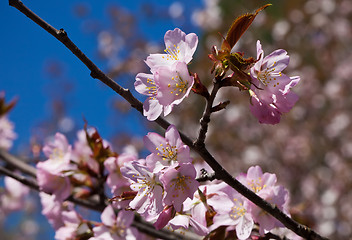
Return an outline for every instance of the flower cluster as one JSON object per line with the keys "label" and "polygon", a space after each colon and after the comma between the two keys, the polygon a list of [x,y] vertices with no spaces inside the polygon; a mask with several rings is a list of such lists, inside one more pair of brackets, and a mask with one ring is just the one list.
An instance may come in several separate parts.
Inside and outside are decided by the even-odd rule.
{"label": "flower cluster", "polygon": [[265,57],[259,39],[257,42],[257,56],[258,60],[250,70],[252,81],[251,89],[249,90],[251,97],[251,102],[250,109],[254,116],[257,117],[260,123],[276,124],[280,122],[280,117],[282,113],[287,113],[294,105],[298,99],[298,96],[294,93],[290,91],[300,80],[299,76],[289,77],[282,73],[282,72],[287,66],[289,62],[289,57],[286,51],[281,49],[275,51]]}
{"label": "flower cluster", "polygon": [[124,176],[132,181],[131,188],[135,193],[135,197],[129,202],[129,207],[135,210],[149,221],[156,220],[155,226],[159,229],[165,226],[174,216],[176,212],[182,212],[183,202],[188,198],[192,198],[199,185],[198,181],[196,181],[196,171],[193,165],[190,155],[189,147],[183,143],[178,132],[174,126],[171,124],[165,133],[165,138],[156,133],[149,133],[144,139],[144,143],[146,147],[152,153],[146,157],[147,158],[125,163],[121,171]]}
{"label": "flower cluster", "polygon": [[[135,239],[142,236],[132,225],[135,212],[141,215],[146,221],[153,222],[156,229],[167,227],[175,230],[179,229],[183,230],[190,229],[197,234],[203,236],[226,230],[227,234],[236,234],[239,239],[247,239],[252,234],[252,229],[258,226],[260,235],[264,235],[274,228],[283,226],[279,222],[242,196],[232,188],[224,183],[212,183],[200,184],[196,179],[200,167],[192,162],[189,147],[183,143],[175,126],[171,124],[166,131],[164,137],[152,132],[147,134],[144,138],[144,145],[151,152],[145,159],[139,159],[135,153],[125,153],[118,155],[111,150],[108,143],[99,137],[96,131],[78,131],[78,139],[72,147],[64,135],[57,133],[54,139],[46,144],[43,150],[48,159],[37,164],[38,171],[37,176],[39,185],[42,191],[40,195],[43,208],[42,212],[56,231],[55,239],[68,239],[79,238],[84,236],[88,239]],[[260,166],[250,168],[246,174],[240,174],[237,178],[241,183],[269,202],[288,214],[288,193],[286,189],[276,184],[276,175],[267,173],[263,173]],[[113,197],[110,204],[106,207],[101,216],[101,223],[86,220],[76,210],[73,204],[65,201],[70,195],[79,198],[88,198],[94,195],[97,189],[108,189]],[[97,184],[101,178],[106,180],[102,185]]]}
{"label": "flower cluster", "polygon": [[[189,147],[183,144],[175,127],[171,125],[165,133],[165,138],[155,133],[149,133],[144,139],[145,146],[153,153],[142,159],[125,162],[121,169],[122,175],[131,180],[130,188],[134,191],[133,198],[128,200],[128,206],[149,221],[153,221],[156,228],[161,229],[167,225],[174,230],[180,228],[187,229],[191,227],[196,234],[203,235],[218,231],[220,226],[227,226],[229,231],[235,231],[239,239],[248,239],[256,223],[259,227],[259,233],[263,235],[276,227],[282,227],[281,223],[249,201],[225,183],[201,185],[195,180],[196,171],[189,154]],[[267,201],[288,214],[288,192],[284,187],[276,185],[276,174],[263,173],[260,166],[249,168],[248,173],[239,175],[237,179],[243,184]]]}
{"label": "flower cluster", "polygon": [[[211,227],[211,229],[215,229],[220,226],[228,226],[230,230],[235,229],[238,239],[246,239],[250,236],[255,222],[259,227],[259,234],[264,235],[274,228],[283,226],[280,222],[245,198],[228,185],[221,183],[218,187],[216,193],[222,198],[217,200],[222,202],[221,206],[217,204],[213,204],[212,206],[217,213],[213,218],[214,223]],[[265,200],[277,207],[289,216],[288,206],[289,196],[288,191],[283,187],[276,184],[276,178],[275,174],[265,173],[264,174],[259,166],[256,166],[249,168],[247,174],[240,174],[237,178],[240,182]]]}
{"label": "flower cluster", "polygon": [[[126,196],[132,181],[122,176],[120,169],[125,163],[136,161],[137,157],[133,154],[129,153],[125,153],[118,155],[113,151],[109,143],[105,140],[101,138],[96,129],[90,129],[78,130],[77,135],[77,140],[73,146],[69,144],[65,136],[61,133],[57,133],[54,138],[49,141],[44,145],[43,151],[48,160],[37,163],[37,176],[38,184],[41,190],[40,196],[43,209],[42,212],[46,217],[56,231],[55,238],[59,240],[74,239],[129,239],[135,239],[141,236],[136,229],[130,226],[135,214],[131,211],[122,210],[129,205],[124,201],[114,201],[112,205],[108,205],[103,212],[101,216],[101,223],[86,220],[75,210],[74,205],[66,200],[70,195],[76,198],[87,199],[96,196],[97,193],[104,196],[110,194],[104,192],[104,188],[109,189],[112,196]],[[116,216],[114,210],[120,209]]]}
{"label": "flower cluster", "polygon": [[157,119],[163,111],[165,116],[168,115],[172,110],[174,106],[180,104],[184,98],[188,96],[193,85],[194,77],[190,75],[187,65],[190,62],[198,44],[198,38],[196,34],[192,33],[186,35],[184,32],[177,28],[176,29],[167,31],[164,38],[166,49],[164,50],[165,54],[152,54],[148,56],[145,62],[150,68],[151,74],[141,73],[137,74],[136,78],[135,87],[136,91],[149,97],[145,101],[143,107],[143,113],[150,121]]}

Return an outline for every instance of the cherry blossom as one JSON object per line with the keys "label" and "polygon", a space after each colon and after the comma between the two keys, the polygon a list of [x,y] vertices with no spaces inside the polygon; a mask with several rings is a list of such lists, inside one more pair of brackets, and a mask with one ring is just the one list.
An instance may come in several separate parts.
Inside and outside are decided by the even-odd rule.
{"label": "cherry blossom", "polygon": [[150,68],[152,74],[140,73],[136,75],[136,81],[134,85],[137,92],[148,96],[143,105],[143,114],[151,121],[157,119],[163,111],[166,117],[172,110],[174,106],[180,104],[189,94],[194,82],[194,77],[189,74],[187,65],[192,59],[198,43],[198,37],[195,33],[186,34],[176,27],[176,29],[167,31],[164,38],[166,47],[165,54],[152,54],[147,57],[146,63]]}
{"label": "cherry blossom", "polygon": [[63,220],[62,217],[62,213],[65,211],[72,211],[73,209],[73,204],[69,202],[63,202],[57,199],[58,198],[54,195],[50,195],[43,192],[39,193],[41,203],[42,205],[42,214],[47,218],[49,222],[53,227],[56,230],[65,225]]}
{"label": "cherry blossom", "polygon": [[168,205],[172,204],[177,212],[181,211],[181,207],[186,198],[192,198],[194,193],[197,189],[199,185],[198,181],[194,178],[196,177],[196,173],[195,169],[191,163],[184,163],[186,164],[181,164],[175,167],[170,167],[161,175],[160,179],[163,184],[165,189],[166,195],[164,199],[164,203]]}
{"label": "cherry blossom", "polygon": [[122,175],[120,169],[124,164],[125,162],[129,162],[136,161],[137,157],[135,155],[124,153],[126,154],[122,154],[117,157],[111,157],[107,158],[104,162],[104,165],[107,170],[109,174],[106,181],[107,185],[111,188],[111,191],[114,196],[120,195],[126,187],[129,187],[130,183],[130,181]]}
{"label": "cherry blossom", "polygon": [[247,239],[250,235],[254,226],[254,222],[251,214],[248,210],[248,201],[241,195],[232,188],[227,186],[222,190],[227,193],[230,201],[231,199],[231,204],[229,201],[225,201],[220,204],[217,203],[213,206],[217,213],[214,217],[213,221],[214,221],[212,228],[213,230],[219,226],[235,226],[236,232],[238,239]]}
{"label": "cherry blossom", "polygon": [[[271,204],[275,206],[281,210],[286,214],[290,216],[288,209],[289,195],[288,191],[282,186],[274,186],[276,187],[269,188],[261,191],[260,196],[265,200]],[[250,202],[248,207],[255,222],[259,223],[259,232],[262,236],[267,233],[271,230],[276,227],[284,227],[282,223],[266,212],[262,209]]]}
{"label": "cherry blossom", "polygon": [[92,157],[92,151],[88,144],[85,130],[81,130],[77,132],[77,140],[74,144],[74,149],[73,147],[72,153],[71,160],[77,164],[80,165],[87,165],[89,169],[96,173],[99,173],[99,163],[93,158]]}
{"label": "cherry blossom", "polygon": [[[247,174],[240,174],[237,178],[238,180],[262,198],[277,207],[289,216],[288,208],[289,196],[288,191],[284,187],[276,185],[277,178],[275,174],[267,173],[263,173],[261,168],[258,166],[253,166],[248,169]],[[252,203],[247,201],[248,203],[246,209],[250,212],[252,217],[255,222],[259,224],[260,228],[260,234],[262,235],[266,233],[272,229],[276,227],[282,227],[282,224],[277,220],[263,210]]]}
{"label": "cherry blossom", "polygon": [[131,234],[130,227],[134,218],[134,213],[131,211],[120,210],[117,215],[116,215],[112,206],[108,205],[104,210],[101,215],[102,224],[104,225],[93,227],[94,236],[89,240],[111,240],[109,239],[118,240],[123,240],[128,239],[127,234]]}
{"label": "cherry blossom", "polygon": [[37,166],[38,168],[42,168],[53,174],[57,174],[62,172],[63,170],[67,170],[71,169],[70,162],[72,150],[72,146],[68,144],[68,142],[65,136],[66,135],[64,135],[60,133],[56,133],[54,138],[52,141],[48,141],[43,147],[43,151],[46,157],[49,157],[46,161],[38,163]]}
{"label": "cherry blossom", "polygon": [[14,124],[9,120],[8,119],[6,115],[2,115],[4,116],[0,116],[0,148],[2,148],[6,150],[10,149],[12,147],[13,141],[17,136],[15,132],[14,131]]}
{"label": "cherry blossom", "polygon": [[43,167],[40,161],[37,165],[37,179],[40,190],[45,192],[46,193],[52,194],[56,196],[59,200],[63,201],[64,200],[71,194],[72,188],[69,178],[65,174],[61,173],[52,174],[50,171]]}
{"label": "cherry blossom", "polygon": [[166,49],[164,50],[165,54],[151,54],[147,57],[146,64],[150,67],[152,72],[156,69],[161,66],[170,66],[176,62],[183,62],[187,64],[192,60],[195,51],[197,47],[198,42],[198,38],[195,33],[191,33],[186,35],[183,31],[178,28],[173,29],[175,30],[170,30],[166,32],[164,38]]}
{"label": "cherry blossom", "polygon": [[166,117],[172,110],[174,106],[180,104],[189,94],[194,82],[194,77],[189,74],[186,62],[176,62],[169,66],[161,66],[156,69],[153,75],[151,74],[139,73],[136,77],[136,81],[134,85],[137,92],[148,96],[143,105],[143,113],[147,118],[148,120],[152,121],[159,117],[163,111]]}
{"label": "cherry blossom", "polygon": [[254,192],[260,195],[260,192],[265,189],[270,188],[275,186],[277,179],[275,174],[267,173],[263,173],[261,168],[259,167],[261,166],[253,166],[248,169],[246,174],[242,173],[236,178],[239,181],[250,189]]}
{"label": "cherry blossom", "polygon": [[76,239],[77,235],[81,233],[77,231],[81,231],[83,235],[83,233],[89,230],[87,225],[86,224],[82,224],[82,218],[76,211],[72,210],[70,211],[66,211],[62,212],[62,219],[64,226],[60,227],[55,233],[55,239],[59,240]]}
{"label": "cherry blossom", "polygon": [[38,184],[41,190],[47,193],[53,194],[57,196],[59,200],[64,200],[70,195],[72,188],[68,175],[71,174],[69,173],[77,168],[70,163],[71,154],[72,150],[71,145],[68,144],[66,137],[62,134],[56,133],[55,137],[53,141],[49,141],[43,148],[43,152],[49,158],[45,161],[37,163],[37,178]]}
{"label": "cherry blossom", "polygon": [[156,221],[153,225],[155,226],[155,228],[159,230],[166,226],[170,220],[174,217],[175,213],[176,213],[174,208],[173,205],[166,205],[163,210],[159,215]]}
{"label": "cherry blossom", "polygon": [[6,176],[4,178],[4,191],[0,191],[0,212],[2,212],[6,215],[13,211],[17,211],[18,210],[23,209],[25,198],[29,193],[29,188],[18,181],[10,177]]}
{"label": "cherry blossom", "polygon": [[258,119],[260,123],[275,124],[279,123],[282,113],[287,113],[294,105],[298,99],[298,96],[289,90],[293,87],[301,80],[299,76],[289,77],[282,73],[282,72],[287,66],[289,62],[289,57],[286,51],[281,49],[275,51],[265,57],[259,39],[257,42],[257,56],[258,60],[251,69],[252,84],[250,90],[251,102],[250,109],[253,115]]}
{"label": "cherry blossom", "polygon": [[144,144],[147,149],[153,153],[147,156],[146,161],[147,165],[156,172],[159,172],[162,168],[170,166],[177,163],[187,163],[191,162],[190,151],[188,146],[183,143],[179,134],[179,133],[174,125],[170,125],[167,129],[165,133],[165,138],[156,133],[148,133],[144,138]]}
{"label": "cherry blossom", "polygon": [[163,188],[158,175],[151,172],[149,168],[141,164],[137,161],[130,162],[124,163],[124,167],[121,168],[122,175],[129,179],[133,181],[133,182],[130,186],[131,189],[137,192],[137,194],[134,198],[129,205],[132,209],[134,209],[148,220],[153,219],[163,210],[163,206],[162,202],[163,196]]}

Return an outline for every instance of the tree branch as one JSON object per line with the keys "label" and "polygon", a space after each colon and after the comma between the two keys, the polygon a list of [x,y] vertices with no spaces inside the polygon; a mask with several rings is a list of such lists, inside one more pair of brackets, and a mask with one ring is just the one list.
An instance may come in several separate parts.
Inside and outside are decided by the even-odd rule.
{"label": "tree branch", "polygon": [[[215,172],[216,178],[224,181],[240,193],[259,207],[266,211],[286,226],[297,234],[307,239],[326,239],[307,227],[298,223],[289,217],[276,207],[273,206],[258,196],[235,179],[221,166],[202,144],[194,145],[191,139],[182,133],[180,131],[180,135],[184,143],[191,147],[194,150],[210,165]],[[133,96],[129,90],[123,88],[105,74],[69,39],[67,34],[63,29],[57,30],[43,20],[29,9],[19,0],[9,0],[9,5],[14,7],[20,11],[65,45],[66,47],[84,63],[91,72],[91,77],[98,79],[108,86],[130,103],[131,106],[141,113],[143,113],[143,106],[141,102]],[[161,117],[154,121],[165,129],[171,124]]]}
{"label": "tree branch", "polygon": [[212,112],[212,108],[214,100],[219,89],[220,89],[220,85],[218,82],[214,82],[214,85],[211,93],[209,98],[207,99],[207,103],[202,117],[200,121],[201,128],[200,128],[198,137],[194,143],[194,146],[198,148],[201,148],[205,146],[205,142],[206,134],[208,129],[208,125],[210,121],[210,116]]}
{"label": "tree branch", "polygon": [[36,168],[33,167],[28,164],[27,164],[22,160],[12,155],[5,150],[1,148],[0,149],[0,158],[12,166],[13,166],[22,172],[28,174],[33,177],[36,177]]}

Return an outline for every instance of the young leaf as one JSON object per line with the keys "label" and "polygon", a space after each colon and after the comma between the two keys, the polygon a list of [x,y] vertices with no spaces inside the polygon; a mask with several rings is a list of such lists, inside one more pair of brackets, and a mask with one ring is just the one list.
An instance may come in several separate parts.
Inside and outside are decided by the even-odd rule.
{"label": "young leaf", "polygon": [[249,13],[242,15],[235,19],[231,26],[223,43],[222,44],[221,49],[230,51],[243,34],[249,27],[259,12],[263,10],[267,7],[271,5],[272,4],[267,4],[258,9],[254,12],[256,13]]}

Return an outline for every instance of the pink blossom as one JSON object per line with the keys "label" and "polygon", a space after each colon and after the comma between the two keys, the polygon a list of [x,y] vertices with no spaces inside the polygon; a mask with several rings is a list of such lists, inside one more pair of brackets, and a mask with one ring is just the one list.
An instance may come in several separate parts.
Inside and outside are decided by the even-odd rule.
{"label": "pink blossom", "polygon": [[76,166],[72,165],[70,161],[72,155],[71,146],[64,135],[56,132],[55,138],[44,145],[43,150],[44,154],[48,157],[48,160],[41,162],[37,162],[37,178],[38,184],[41,190],[47,193],[56,195],[59,200],[64,200],[70,195],[72,188],[70,181],[68,177],[73,170],[76,170]]}
{"label": "pink blossom", "polygon": [[[265,200],[281,209],[284,213],[289,214],[288,210],[288,206],[289,196],[288,191],[284,187],[276,185],[277,178],[275,174],[267,173],[263,173],[261,168],[258,166],[253,166],[248,169],[247,174],[241,174],[237,179],[246,186],[253,191],[258,195]],[[276,227],[282,227],[282,224],[277,220],[263,210],[252,203],[248,202],[246,209],[250,212],[252,216],[254,221],[259,224],[260,228],[260,234],[262,235],[266,233],[272,229]]]}
{"label": "pink blossom", "polygon": [[170,220],[174,217],[175,213],[176,213],[174,207],[171,205],[166,205],[163,210],[159,215],[155,223],[153,224],[156,229],[159,230],[166,226]]}
{"label": "pink blossom", "polygon": [[59,200],[63,201],[64,200],[71,194],[72,188],[69,178],[63,174],[59,173],[55,174],[51,174],[45,167],[45,162],[39,162],[37,165],[37,179],[40,190],[45,192],[46,193],[52,194],[56,196]]}
{"label": "pink blossom", "polygon": [[183,62],[187,64],[192,60],[195,51],[197,47],[198,41],[198,36],[194,33],[186,34],[178,28],[173,29],[175,30],[170,30],[166,32],[164,38],[166,49],[164,50],[165,54],[152,54],[147,57],[146,64],[150,67],[152,72],[157,68],[161,66],[170,66],[176,62]]}
{"label": "pink blossom", "polygon": [[198,43],[198,38],[196,34],[192,33],[187,35],[179,29],[177,28],[172,31],[167,31],[164,38],[166,47],[165,52],[167,54],[151,54],[145,62],[150,68],[151,74],[139,73],[136,77],[135,88],[137,92],[148,96],[143,105],[143,114],[151,121],[157,119],[163,111],[166,117],[172,110],[174,106],[180,104],[189,94],[194,82],[194,78],[189,73],[187,65],[192,59]]}
{"label": "pink blossom", "polygon": [[[289,216],[288,206],[289,198],[289,193],[284,187],[280,186],[274,186],[276,187],[269,188],[261,191],[260,196],[265,200],[271,204],[277,207]],[[266,212],[252,203],[249,203],[249,208],[252,216],[255,222],[259,224],[260,230],[259,228],[259,232],[262,236],[267,233],[271,230],[276,227],[284,227],[282,223]]]}
{"label": "pink blossom", "polygon": [[23,209],[25,198],[29,193],[29,188],[18,181],[10,177],[6,176],[4,178],[4,192],[1,192],[0,197],[0,205],[1,211],[7,214],[13,211],[15,211]]}
{"label": "pink blossom", "polygon": [[197,226],[195,230],[197,234],[202,235],[206,235],[210,231],[216,228],[208,228],[207,225],[208,225],[206,217],[207,213],[211,215],[214,211],[214,206],[219,206],[219,207],[228,205],[232,206],[233,202],[229,199],[228,195],[221,190],[228,185],[223,182],[219,184],[203,185],[199,186],[199,190],[194,193],[193,199],[188,198],[184,201],[183,206],[183,211],[187,212],[190,211],[191,213],[192,221],[196,222]]}
{"label": "pink blossom", "polygon": [[69,211],[73,210],[73,204],[69,202],[63,202],[57,199],[58,198],[54,195],[50,195],[43,192],[40,192],[39,194],[42,206],[42,214],[47,218],[49,222],[53,227],[56,230],[65,225],[63,220],[62,217],[62,213],[65,211]]}
{"label": "pink blossom", "polygon": [[264,58],[264,52],[259,40],[257,42],[257,56],[258,60],[251,69],[252,84],[250,90],[251,102],[250,109],[253,115],[258,118],[260,123],[275,124],[279,123],[282,113],[287,113],[294,105],[298,99],[298,96],[289,90],[293,87],[300,81],[300,77],[297,76],[293,77],[289,77],[282,73],[281,71],[285,69],[289,62],[289,57],[285,50],[280,49],[273,52]]}
{"label": "pink blossom", "polygon": [[76,211],[72,210],[73,211],[63,211],[62,214],[62,220],[64,225],[58,229],[56,231],[55,235],[55,239],[59,240],[76,239],[76,237],[78,233],[78,229],[82,230],[81,228],[87,224],[85,224],[81,225],[82,221],[82,219]]}
{"label": "pink blossom", "polygon": [[17,136],[15,132],[14,131],[14,124],[10,121],[8,119],[6,115],[2,115],[4,116],[0,116],[0,148],[2,148],[6,150],[10,149],[12,147],[13,141]]}
{"label": "pink blossom", "polygon": [[137,158],[135,155],[124,153],[126,154],[122,154],[117,157],[110,157],[104,161],[104,165],[108,172],[109,173],[106,181],[107,185],[111,188],[111,193],[115,196],[121,195],[125,190],[126,192],[126,188],[129,189],[130,183],[130,181],[122,175],[120,169],[124,164],[126,162],[131,162],[137,160]]}
{"label": "pink blossom", "polygon": [[[214,223],[211,227],[211,229],[215,229],[219,226],[235,226],[236,232],[238,239],[247,239],[250,235],[254,226],[254,222],[251,214],[248,210],[248,202],[243,196],[238,193],[232,188],[228,186],[222,190],[227,193],[229,198],[233,202],[230,204],[223,204],[221,201],[221,204],[216,204],[213,206],[217,213],[213,218]],[[225,202],[228,203],[228,201]]]}
{"label": "pink blossom", "polygon": [[70,164],[72,148],[68,143],[67,139],[64,135],[60,133],[56,133],[56,134],[53,140],[46,143],[43,148],[43,151],[45,155],[49,159],[47,161],[38,163],[37,167],[44,169],[52,174],[58,174],[65,170],[68,170],[73,168]]}
{"label": "pink blossom", "polygon": [[186,198],[193,198],[193,194],[197,189],[200,183],[195,179],[196,175],[195,169],[191,163],[185,163],[179,165],[175,167],[170,167],[161,175],[160,179],[164,186],[166,194],[164,201],[165,204],[170,205],[172,204],[177,212],[181,211],[182,205]]}
{"label": "pink blossom", "polygon": [[134,199],[130,202],[129,206],[134,209],[140,214],[144,216],[147,220],[154,219],[163,209],[162,198],[163,200],[163,189],[162,184],[159,179],[158,175],[151,172],[149,168],[140,164],[137,160],[132,162],[126,162],[121,169],[121,173],[127,178],[131,179],[133,182],[130,186],[131,189],[138,192]]}
{"label": "pink blossom", "polygon": [[179,163],[187,163],[191,162],[190,153],[189,147],[183,143],[177,130],[174,125],[170,125],[165,133],[165,138],[156,133],[148,133],[148,135],[144,137],[144,144],[147,149],[152,152],[146,159],[147,165],[156,172],[159,172],[163,167],[167,167],[174,164]]}
{"label": "pink blossom", "polygon": [[113,207],[109,204],[104,210],[101,215],[101,219],[103,224],[102,226],[93,227],[94,237],[90,238],[92,240],[123,240],[128,239],[126,235],[131,234],[130,229],[129,229],[133,221],[134,217],[134,213],[130,211],[120,210],[116,217]]}
{"label": "pink blossom", "polygon": [[81,130],[77,132],[77,138],[78,140],[74,143],[74,147],[72,153],[71,160],[79,165],[83,165],[83,166],[87,165],[89,169],[96,173],[99,173],[100,169],[99,168],[99,164],[96,159],[92,158],[92,151],[87,141],[86,132],[83,130]]}
{"label": "pink blossom", "polygon": [[176,62],[170,66],[161,66],[157,68],[153,74],[138,73],[136,77],[136,81],[134,85],[137,92],[148,96],[143,105],[143,113],[147,118],[148,120],[152,121],[158,118],[163,111],[166,117],[172,110],[174,106],[180,104],[184,98],[188,96],[194,83],[194,77],[189,75],[187,64],[183,62]]}
{"label": "pink blossom", "polygon": [[236,179],[254,192],[260,195],[260,192],[265,189],[270,188],[275,186],[277,179],[275,174],[267,173],[263,174],[262,169],[258,166],[253,166],[248,169],[247,174],[240,174]]}
{"label": "pink blossom", "polygon": [[197,221],[197,220],[190,216],[185,214],[177,214],[174,218],[169,221],[170,226],[175,230],[181,228],[188,229],[190,225],[191,226],[192,226],[195,233],[199,235],[204,236],[209,233],[209,231],[207,227]]}

